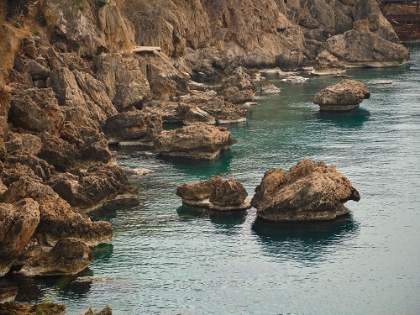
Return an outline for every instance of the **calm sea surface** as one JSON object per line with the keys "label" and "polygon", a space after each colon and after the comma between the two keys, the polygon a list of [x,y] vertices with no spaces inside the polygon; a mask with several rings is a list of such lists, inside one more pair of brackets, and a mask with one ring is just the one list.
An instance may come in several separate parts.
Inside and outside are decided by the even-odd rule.
{"label": "calm sea surface", "polygon": [[[134,181],[140,190],[141,205],[133,209],[121,209],[109,217],[115,232],[114,240],[95,249],[95,260],[88,273],[107,279],[87,284],[77,283],[68,278],[21,281],[18,301],[36,303],[50,301],[66,304],[69,314],[81,314],[92,306],[99,311],[108,303],[116,314],[407,314],[420,314],[420,46],[410,46],[412,62],[404,67],[388,69],[366,69],[348,70],[347,75],[368,85],[372,98],[363,101],[359,108],[348,113],[320,114],[312,100],[315,93],[341,79],[332,77],[311,77],[305,84],[290,84],[271,78],[282,90],[281,94],[258,99],[259,105],[251,109],[248,122],[228,127],[238,143],[216,161],[200,162],[165,160],[144,152],[119,150],[115,152],[119,164],[131,168],[145,167],[155,173]],[[265,224],[256,220],[256,209],[230,214],[207,213],[186,208],[175,194],[176,186],[186,182],[196,182],[217,174],[240,181],[252,196],[266,169],[280,167],[288,169],[304,157],[336,165],[339,172],[348,177],[361,194],[360,202],[347,202],[352,215],[333,222],[294,224]],[[376,84],[384,80],[391,80],[392,84]]]}

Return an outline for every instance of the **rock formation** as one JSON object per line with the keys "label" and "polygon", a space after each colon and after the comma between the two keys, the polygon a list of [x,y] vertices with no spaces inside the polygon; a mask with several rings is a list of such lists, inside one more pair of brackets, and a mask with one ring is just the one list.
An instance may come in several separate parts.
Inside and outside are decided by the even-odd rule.
{"label": "rock formation", "polygon": [[358,81],[345,79],[332,86],[326,88],[316,94],[313,101],[314,103],[319,105],[321,111],[347,111],[356,108],[363,100],[370,97],[370,93],[366,85]]}
{"label": "rock formation", "polygon": [[360,196],[358,191],[354,188],[349,180],[341,174],[337,172],[335,166],[328,166],[322,162],[315,163],[310,160],[301,160],[287,172],[281,168],[277,169],[271,169],[266,172],[260,184],[255,190],[255,194],[251,202],[252,206],[257,207],[257,217],[270,221],[307,221],[330,220],[334,219],[339,216],[349,213],[349,209],[344,206],[344,203],[349,200],[360,201]]}
{"label": "rock formation", "polygon": [[215,176],[207,180],[192,184],[186,183],[177,187],[176,194],[182,198],[183,203],[192,206],[208,208],[213,210],[222,211],[243,210],[250,207],[250,201],[245,199],[248,195],[248,194],[242,184],[233,179],[224,180],[219,176]]}
{"label": "rock formation", "polygon": [[220,153],[223,150],[229,149],[231,145],[235,144],[236,140],[230,137],[230,133],[225,127],[217,127],[205,124],[206,123],[195,123],[195,124],[183,127],[184,128],[168,131],[163,131],[157,138],[155,145],[158,152],[161,156],[180,157],[194,159],[206,159],[210,160],[216,158]]}
{"label": "rock formation", "polygon": [[[130,186],[122,169],[116,164],[107,143],[155,145],[160,155],[212,159],[235,143],[227,129],[208,125],[245,121],[249,113],[237,104],[252,100],[259,87],[267,92],[278,92],[274,87],[262,79],[251,68],[278,67],[284,70],[306,67],[341,68],[359,66],[393,66],[408,62],[408,51],[400,44],[390,25],[382,15],[375,0],[328,1],[228,0],[224,1],[192,0],[188,2],[171,0],[158,2],[133,0],[117,1],[60,1],[44,0],[40,1],[8,1],[9,10],[0,15],[0,134],[0,211],[7,217],[0,228],[0,252],[9,258],[1,260],[1,276],[13,268],[29,268],[29,247],[33,255],[43,257],[42,246],[51,249],[65,239],[74,238],[90,246],[111,240],[112,230],[109,223],[91,221],[86,214],[101,208],[123,207],[136,204],[136,190]],[[215,205],[229,204],[236,207],[245,192],[235,183],[227,182],[208,196]],[[189,126],[174,131],[162,131],[162,122],[183,122]],[[89,259],[81,259],[82,264],[89,264]]]}

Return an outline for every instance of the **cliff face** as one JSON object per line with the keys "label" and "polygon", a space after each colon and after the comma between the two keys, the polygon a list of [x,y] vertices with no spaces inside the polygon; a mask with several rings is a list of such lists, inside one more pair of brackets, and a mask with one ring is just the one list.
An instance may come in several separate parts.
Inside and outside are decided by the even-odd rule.
{"label": "cliff face", "polygon": [[[392,42],[397,42],[398,38],[387,21],[382,15],[376,0],[335,0],[331,1],[321,0],[257,0],[194,0],[146,1],[126,0],[120,8],[132,22],[137,32],[136,38],[137,44],[161,46],[164,53],[174,58],[184,56],[188,59],[212,58],[218,67],[225,67],[226,63],[233,62],[247,66],[270,66],[277,65],[284,68],[295,68],[300,66],[313,64],[316,57],[324,48],[325,41],[331,37],[353,29],[353,23],[360,20],[365,20],[372,24],[369,31]],[[192,58],[190,47],[194,52],[195,58]]]}

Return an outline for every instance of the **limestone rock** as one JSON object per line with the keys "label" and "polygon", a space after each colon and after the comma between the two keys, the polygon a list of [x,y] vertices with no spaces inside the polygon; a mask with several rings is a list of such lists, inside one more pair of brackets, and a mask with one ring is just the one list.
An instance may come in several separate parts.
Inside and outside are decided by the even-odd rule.
{"label": "limestone rock", "polygon": [[10,118],[19,126],[30,131],[41,132],[46,131],[52,134],[58,134],[59,130],[64,122],[64,117],[62,109],[58,106],[57,101],[53,92],[51,89],[41,89],[33,88],[27,89],[23,86],[15,85],[11,92],[11,101]]}
{"label": "limestone rock", "polygon": [[137,108],[141,109],[144,101],[149,100],[151,92],[149,83],[139,61],[132,56],[124,56],[118,53],[114,54],[101,54],[95,58],[96,74],[97,78],[104,83],[108,95],[111,100],[118,111],[121,112]]}
{"label": "limestone rock", "polygon": [[50,70],[47,68],[43,66],[34,60],[30,60],[30,61],[26,63],[26,68],[27,66],[28,71],[31,76],[33,80],[45,80],[49,77],[50,73]]}
{"label": "limestone rock", "polygon": [[111,225],[107,222],[99,221],[93,222],[88,218],[72,209],[70,205],[57,194],[52,188],[37,181],[27,176],[23,176],[17,181],[11,184],[6,192],[0,196],[0,202],[10,203],[14,203],[26,198],[31,198],[38,202],[40,215],[40,222],[34,234],[40,244],[55,245],[61,238],[77,238],[92,246],[109,241],[112,237],[112,232]]}
{"label": "limestone rock", "polygon": [[32,199],[26,198],[12,204],[0,203],[0,277],[3,277],[9,270],[15,261],[23,251],[29,240],[34,233],[40,221],[40,213],[38,203]]}
{"label": "limestone rock", "polygon": [[216,158],[222,150],[229,149],[231,145],[238,142],[230,137],[230,132],[225,128],[212,126],[202,123],[197,123],[195,124],[178,129],[169,131],[163,131],[157,138],[155,143],[156,149],[160,155],[164,156],[181,157],[196,159],[206,159],[210,160]]}
{"label": "limestone rock", "polygon": [[365,99],[370,97],[370,93],[366,85],[358,81],[345,79],[332,86],[330,86],[317,93],[314,98],[314,103],[319,105],[321,111],[345,111],[350,110],[356,107]]}
{"label": "limestone rock", "polygon": [[211,125],[215,125],[216,121],[214,117],[205,111],[198,107],[193,107],[189,108],[185,115],[183,122],[186,125],[190,125],[198,122],[202,122]]}
{"label": "limestone rock", "polygon": [[328,167],[325,163],[321,162],[315,164],[310,160],[302,160],[287,172],[282,169],[271,169],[266,172],[260,184],[255,191],[256,192],[251,202],[253,206],[257,208],[257,216],[263,219],[271,221],[304,221],[331,220],[337,217],[348,213],[350,211],[343,205],[347,200],[352,200],[356,201],[360,200],[360,195],[347,178],[341,174],[337,172],[335,166]]}
{"label": "limestone rock", "polygon": [[85,269],[93,260],[93,255],[91,250],[87,244],[80,240],[75,238],[64,238],[57,241],[52,250],[46,250],[41,253],[26,260],[22,268],[17,272],[18,274],[26,277],[43,276],[54,276],[75,275]]}
{"label": "limestone rock", "polygon": [[[226,102],[222,96],[215,95],[214,91],[200,92],[202,91],[192,91],[191,93],[180,97],[179,100],[179,114],[189,123],[188,119],[186,119],[186,116],[190,110],[198,107],[214,118],[218,124],[224,124],[241,122],[246,121],[248,114],[246,110],[229,102]],[[212,121],[211,117],[208,117],[207,123]],[[190,112],[189,115],[193,113]]]}
{"label": "limestone rock", "polygon": [[140,111],[134,111],[132,112],[122,113],[112,117],[107,120],[105,133],[109,143],[116,143],[129,141],[136,145],[149,146],[153,146],[155,138],[159,135],[162,130],[162,119],[160,115],[156,114],[151,114],[150,112]]}
{"label": "limestone rock", "polygon": [[138,205],[138,191],[128,181],[126,174],[120,167],[99,164],[89,168],[86,172],[81,172],[77,175],[69,173],[62,173],[54,175],[48,183],[60,197],[67,201],[72,207],[90,215],[99,212],[105,208],[108,210],[113,206],[121,205],[128,206],[133,206]]}
{"label": "limestone rock", "polygon": [[350,30],[343,34],[333,36],[326,41],[325,47],[328,52],[337,57],[341,64],[347,67],[379,67],[398,66],[407,63],[409,60],[409,52],[405,47],[400,44],[391,42],[371,32],[354,30]]}
{"label": "limestone rock", "polygon": [[201,181],[197,183],[193,184],[186,183],[179,186],[177,188],[176,194],[182,198],[183,203],[192,206],[198,206],[220,211],[243,210],[250,207],[250,203],[246,198],[248,195],[243,185],[233,179],[224,180],[219,176],[215,176],[207,180]]}
{"label": "limestone rock", "polygon": [[91,308],[83,315],[112,315],[112,310],[107,304],[102,311],[98,312],[96,312]]}

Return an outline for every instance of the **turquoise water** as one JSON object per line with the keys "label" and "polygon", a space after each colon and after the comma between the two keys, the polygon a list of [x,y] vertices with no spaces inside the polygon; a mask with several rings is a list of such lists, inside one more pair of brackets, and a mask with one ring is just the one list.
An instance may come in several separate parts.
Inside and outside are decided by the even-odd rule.
{"label": "turquoise water", "polygon": [[[67,278],[43,280],[20,281],[19,301],[37,302],[52,301],[66,304],[69,314],[81,314],[90,307],[101,309],[108,303],[116,314],[405,314],[419,314],[420,307],[420,46],[411,46],[411,65],[389,69],[357,69],[346,72],[349,77],[363,81],[369,86],[372,96],[352,112],[337,114],[319,114],[317,105],[312,104],[313,95],[326,86],[338,82],[340,78],[311,77],[305,84],[290,84],[271,78],[282,90],[282,94],[259,98],[257,107],[251,108],[248,122],[228,127],[238,143],[214,162],[196,162],[160,159],[146,152],[122,150],[114,152],[120,165],[134,168],[146,167],[155,173],[134,181],[140,190],[141,205],[133,209],[122,209],[109,216],[115,232],[114,240],[95,249],[95,260],[88,273],[108,279],[81,285]],[[187,182],[195,182],[220,174],[226,178],[234,178],[244,184],[250,197],[267,169],[281,167],[288,169],[304,157],[336,165],[339,172],[347,176],[361,194],[361,202],[347,202],[351,215],[332,222],[289,224],[269,224],[256,220],[255,208],[241,213],[220,214],[196,210],[183,206],[175,193],[177,185]],[[376,85],[379,80],[393,80],[392,84]]]}

